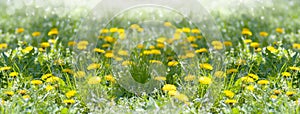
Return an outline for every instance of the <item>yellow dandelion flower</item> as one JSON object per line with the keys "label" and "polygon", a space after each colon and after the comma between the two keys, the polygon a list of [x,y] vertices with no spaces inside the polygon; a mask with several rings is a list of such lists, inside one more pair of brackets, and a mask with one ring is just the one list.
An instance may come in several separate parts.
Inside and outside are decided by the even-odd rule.
{"label": "yellow dandelion flower", "polygon": [[298,71],[300,71],[300,67],[296,67],[292,66],[288,68],[291,70]]}
{"label": "yellow dandelion flower", "polygon": [[277,96],[275,95],[271,95],[270,98],[273,99],[277,99]]}
{"label": "yellow dandelion flower", "polygon": [[170,61],[169,63],[168,61],[168,66],[176,66],[180,63],[179,62],[175,61]]}
{"label": "yellow dandelion flower", "polygon": [[0,43],[0,49],[6,49],[8,46],[8,44],[4,43]]}
{"label": "yellow dandelion flower", "polygon": [[109,44],[104,44],[103,43],[102,48],[107,48],[112,46]]}
{"label": "yellow dandelion flower", "polygon": [[199,44],[196,44],[192,43],[191,46],[191,47],[196,48],[200,47],[197,45]]}
{"label": "yellow dandelion flower", "polygon": [[202,36],[196,36],[197,39],[202,39],[204,37]]}
{"label": "yellow dandelion flower", "polygon": [[40,80],[33,80],[32,79],[31,84],[36,85],[40,85],[44,83]]}
{"label": "yellow dandelion flower", "polygon": [[182,30],[182,32],[188,33],[191,32],[191,29],[186,27],[183,27]]}
{"label": "yellow dandelion flower", "polygon": [[50,85],[48,85],[45,87],[46,91],[50,91],[54,89],[54,87]]}
{"label": "yellow dandelion flower", "polygon": [[3,93],[6,94],[8,96],[13,96],[14,94],[14,92],[12,91],[7,91]]}
{"label": "yellow dandelion flower", "polygon": [[267,32],[260,32],[259,34],[261,35],[259,36],[266,37],[269,35]]}
{"label": "yellow dandelion flower", "polygon": [[280,34],[284,33],[284,29],[282,28],[276,28],[276,32],[278,33],[282,33]]}
{"label": "yellow dandelion flower", "polygon": [[164,22],[164,26],[168,27],[172,26],[172,23],[170,22]]}
{"label": "yellow dandelion flower", "polygon": [[252,42],[252,40],[250,39],[245,39],[244,42],[246,44],[248,44]]}
{"label": "yellow dandelion flower", "polygon": [[67,69],[63,69],[62,72],[66,73],[73,74],[73,70],[66,68]]}
{"label": "yellow dandelion flower", "polygon": [[250,47],[257,48],[261,45],[257,42],[252,42],[251,44],[250,42]]}
{"label": "yellow dandelion flower", "polygon": [[204,53],[209,51],[205,48],[202,48],[197,50],[196,49],[195,53]]}
{"label": "yellow dandelion flower", "polygon": [[69,92],[65,93],[65,95],[67,98],[71,98],[72,97],[76,95],[74,94],[78,93],[74,90],[70,90],[72,91],[67,91]]}
{"label": "yellow dandelion flower", "polygon": [[213,70],[213,68],[210,64],[206,63],[201,63],[200,66],[200,68],[209,70]]}
{"label": "yellow dandelion flower", "polygon": [[175,85],[169,84],[165,84],[162,89],[164,91],[176,91],[177,90]]}
{"label": "yellow dandelion flower", "polygon": [[211,45],[212,44],[214,46],[223,46],[222,42],[220,41],[212,41]]}
{"label": "yellow dandelion flower", "polygon": [[16,31],[16,33],[22,33],[26,30],[23,28],[17,28]]}
{"label": "yellow dandelion flower", "polygon": [[231,41],[225,41],[223,44],[228,47],[233,45]]}
{"label": "yellow dandelion flower", "polygon": [[23,53],[28,53],[33,50],[33,47],[31,46],[29,46],[23,49],[22,50]]}
{"label": "yellow dandelion flower", "polygon": [[11,72],[9,75],[9,76],[14,77],[18,76],[20,74],[17,72]]}
{"label": "yellow dandelion flower", "polygon": [[106,80],[112,83],[115,83],[116,82],[115,78],[111,75],[106,75],[105,78]]}
{"label": "yellow dandelion flower", "polygon": [[59,33],[57,28],[53,28],[48,32],[48,36],[56,35],[60,34]]}
{"label": "yellow dandelion flower", "polygon": [[38,48],[39,52],[45,52],[46,50],[42,48]]}
{"label": "yellow dandelion flower", "polygon": [[84,50],[88,47],[86,46],[90,43],[87,41],[79,41],[77,44],[77,49],[82,50]]}
{"label": "yellow dandelion flower", "polygon": [[225,95],[226,96],[230,98],[233,98],[235,94],[235,93],[229,90],[225,90],[223,91]]}
{"label": "yellow dandelion flower", "polygon": [[254,91],[255,88],[254,85],[250,85],[245,88],[250,91]]}
{"label": "yellow dandelion flower", "polygon": [[157,43],[156,47],[159,48],[164,48],[166,46],[162,43]]}
{"label": "yellow dandelion flower", "polygon": [[281,90],[275,90],[273,91],[275,95],[277,95],[281,94]]}
{"label": "yellow dandelion flower", "polygon": [[237,73],[238,71],[239,70],[232,68],[234,69],[229,69],[227,70],[227,74]]}
{"label": "yellow dandelion flower", "polygon": [[106,52],[104,56],[107,58],[113,58],[114,56],[115,55],[111,52]]}
{"label": "yellow dandelion flower", "polygon": [[286,94],[288,96],[292,96],[297,93],[293,91],[287,91]]}
{"label": "yellow dandelion flower", "polygon": [[19,90],[18,93],[22,95],[26,94],[27,92],[27,90]]}
{"label": "yellow dandelion flower", "polygon": [[50,47],[50,43],[46,42],[43,42],[39,45],[43,48],[45,48]]}
{"label": "yellow dandelion flower", "polygon": [[151,45],[150,47],[149,45],[149,49],[155,49],[155,46]]}
{"label": "yellow dandelion flower", "polygon": [[161,53],[161,51],[156,49],[152,49],[151,52],[151,54],[158,55],[162,54]]}
{"label": "yellow dandelion flower", "polygon": [[237,101],[236,100],[228,99],[224,101],[226,102],[224,103],[231,105],[233,105],[237,103]]}
{"label": "yellow dandelion flower", "polygon": [[245,27],[242,31],[242,35],[245,35],[252,36],[252,32],[248,29],[245,29]]}
{"label": "yellow dandelion flower", "polygon": [[42,75],[41,79],[44,80],[46,80],[48,78],[54,76],[50,73]]}
{"label": "yellow dandelion flower", "polygon": [[37,37],[41,35],[41,33],[39,32],[33,32],[32,35],[33,37]]}
{"label": "yellow dandelion flower", "polygon": [[30,99],[30,95],[26,95],[22,96],[23,99],[26,100]]}
{"label": "yellow dandelion flower", "polygon": [[255,74],[250,73],[247,75],[255,80],[258,80],[259,76]]}
{"label": "yellow dandelion flower", "polygon": [[254,82],[254,79],[250,77],[246,76],[245,77],[241,77],[241,80],[244,82],[250,83]]}
{"label": "yellow dandelion flower", "polygon": [[77,45],[77,49],[82,50],[84,50],[88,47],[85,45]]}
{"label": "yellow dandelion flower", "polygon": [[199,80],[200,84],[207,85],[211,84],[212,83],[212,79],[209,77],[203,76],[199,78]]}
{"label": "yellow dandelion flower", "polygon": [[102,53],[106,53],[104,52],[106,51],[98,48],[94,48],[94,52]]}
{"label": "yellow dandelion flower", "polygon": [[91,70],[100,68],[101,66],[101,65],[97,63],[94,63],[90,64],[87,68],[87,70]]}
{"label": "yellow dandelion flower", "polygon": [[278,52],[278,50],[272,46],[268,46],[267,49],[268,50],[272,53],[274,53]]}
{"label": "yellow dandelion flower", "polygon": [[99,84],[101,82],[101,78],[97,76],[94,76],[90,78],[89,77],[88,84],[92,85],[95,84]]}
{"label": "yellow dandelion flower", "polygon": [[137,29],[141,27],[137,24],[133,24],[129,27],[132,29]]}
{"label": "yellow dandelion flower", "polygon": [[215,51],[216,50],[220,50],[223,49],[223,46],[219,46],[221,45],[218,46],[214,46]]}
{"label": "yellow dandelion flower", "polygon": [[144,45],[143,44],[139,44],[138,43],[137,48],[142,49],[144,48]]}
{"label": "yellow dandelion flower", "polygon": [[187,41],[190,42],[195,42],[196,40],[197,39],[193,36],[189,36],[188,38],[187,36]]}
{"label": "yellow dandelion flower", "polygon": [[258,48],[254,50],[256,51],[254,52],[259,52],[263,49],[260,48]]}
{"label": "yellow dandelion flower", "polygon": [[294,43],[293,46],[294,49],[300,49],[300,44],[296,43]]}
{"label": "yellow dandelion flower", "polygon": [[0,67],[0,71],[6,71],[11,69],[11,67],[7,66],[3,67]]}
{"label": "yellow dandelion flower", "polygon": [[48,78],[47,77],[46,82],[50,83],[54,83],[59,81],[61,79],[59,77],[53,76]]}
{"label": "yellow dandelion flower", "polygon": [[113,43],[117,40],[116,39],[110,36],[106,36],[104,39],[104,41],[111,43]]}
{"label": "yellow dandelion flower", "polygon": [[126,31],[122,28],[118,28],[118,31],[116,31],[120,34],[126,33],[124,32]]}
{"label": "yellow dandelion flower", "polygon": [[75,46],[76,44],[76,42],[74,41],[69,41],[68,44],[68,46]]}
{"label": "yellow dandelion flower", "polygon": [[104,28],[105,29],[101,29],[100,32],[99,30],[100,34],[104,34],[109,32],[109,30]]}
{"label": "yellow dandelion flower", "polygon": [[201,33],[201,30],[197,29],[192,29],[191,32],[195,34],[197,34]]}
{"label": "yellow dandelion flower", "polygon": [[259,80],[257,83],[261,85],[264,85],[269,84],[269,81],[267,80]]}
{"label": "yellow dandelion flower", "polygon": [[109,30],[111,33],[118,32],[118,28],[110,28],[110,30]]}
{"label": "yellow dandelion flower", "polygon": [[70,100],[65,100],[62,102],[68,105],[74,104],[76,101],[72,99]]}
{"label": "yellow dandelion flower", "polygon": [[291,73],[287,72],[283,72],[280,74],[284,77],[290,77],[291,75]]}

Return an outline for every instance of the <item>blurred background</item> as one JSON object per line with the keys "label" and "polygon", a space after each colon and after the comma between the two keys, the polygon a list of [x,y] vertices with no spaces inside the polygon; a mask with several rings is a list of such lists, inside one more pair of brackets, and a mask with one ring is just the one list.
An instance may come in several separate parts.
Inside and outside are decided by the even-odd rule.
{"label": "blurred background", "polygon": [[[19,9],[29,5],[35,4],[38,7],[43,7],[46,9],[50,7],[56,7],[58,11],[59,10],[67,10],[67,11],[76,9],[81,8],[86,8],[91,9],[95,7],[98,3],[102,1],[103,0],[84,0],[86,1],[78,0],[0,0],[1,5],[4,5],[8,7],[7,12],[8,13],[12,14],[13,13],[15,9]],[[226,10],[230,10],[239,9],[239,7],[248,8],[253,8],[256,6],[269,6],[273,4],[273,2],[279,2],[276,0],[212,0],[198,0],[206,9],[211,10],[222,10],[222,11]],[[290,0],[282,0],[283,2],[291,4],[294,4],[294,2]]]}

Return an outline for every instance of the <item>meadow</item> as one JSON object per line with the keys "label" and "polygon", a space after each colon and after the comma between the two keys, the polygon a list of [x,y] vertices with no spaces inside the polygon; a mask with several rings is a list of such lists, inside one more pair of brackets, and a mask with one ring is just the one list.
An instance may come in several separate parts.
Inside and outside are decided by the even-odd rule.
{"label": "meadow", "polygon": [[[229,11],[212,10],[208,13],[214,19],[208,22],[215,26],[206,29],[198,28],[199,23],[192,23],[188,20],[175,13],[166,11],[162,18],[158,15],[135,15],[135,10],[129,11],[117,16],[107,24],[103,25],[92,17],[86,15],[89,10],[81,8],[68,12],[60,9],[39,7],[35,4],[30,4],[21,8],[12,8],[4,1],[0,1],[0,113],[6,114],[21,113],[60,113],[64,114],[71,113],[235,113],[279,113],[300,114],[300,13],[300,1],[294,0],[273,0],[273,4],[266,6],[262,5],[251,8],[242,7]],[[149,21],[140,23],[141,20],[156,17],[164,21]],[[164,11],[159,9],[150,11],[157,12]]]}

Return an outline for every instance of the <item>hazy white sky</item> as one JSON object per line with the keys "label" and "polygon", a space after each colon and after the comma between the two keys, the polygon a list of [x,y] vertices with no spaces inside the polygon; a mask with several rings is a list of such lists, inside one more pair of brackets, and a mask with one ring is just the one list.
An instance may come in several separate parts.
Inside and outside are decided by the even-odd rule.
{"label": "hazy white sky", "polygon": [[[94,8],[98,3],[102,1],[103,0],[0,0],[0,1],[5,2],[9,2],[7,3],[13,4],[15,4],[11,6],[19,6],[23,4],[30,4],[35,2],[36,3],[42,6],[52,6],[63,5],[66,7],[72,8],[79,7]],[[271,5],[270,4],[272,0],[198,0],[205,8],[209,10],[216,9],[226,9],[235,8],[239,5],[242,4],[246,6],[247,7],[251,7],[259,5],[262,5],[262,1],[263,3],[263,5],[269,5]],[[133,0],[128,0],[130,1],[135,1]],[[125,3],[127,0],[124,0]]]}

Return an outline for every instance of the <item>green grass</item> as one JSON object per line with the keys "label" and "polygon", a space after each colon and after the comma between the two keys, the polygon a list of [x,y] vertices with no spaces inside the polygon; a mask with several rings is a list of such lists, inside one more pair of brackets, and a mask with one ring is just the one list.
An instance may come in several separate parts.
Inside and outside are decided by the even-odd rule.
{"label": "green grass", "polygon": [[[0,73],[0,113],[145,113],[255,113],[300,113],[300,86],[299,81],[300,61],[299,56],[300,46],[293,46],[300,43],[299,36],[300,24],[298,11],[300,12],[299,1],[294,0],[295,4],[291,6],[285,1],[275,0],[273,6],[265,7],[256,7],[253,11],[242,8],[238,11],[228,12],[213,10],[211,14],[223,38],[221,41],[210,42],[209,36],[215,33],[200,33],[182,32],[179,39],[173,39],[175,31],[182,30],[183,26],[193,30],[198,23],[189,23],[187,19],[177,23],[170,20],[171,14],[166,14],[166,18],[160,22],[154,23],[142,23],[138,20],[120,15],[104,27],[109,29],[116,27],[120,30],[124,30],[127,38],[122,40],[122,34],[115,31],[99,33],[103,28],[98,21],[85,22],[91,18],[85,15],[86,9],[82,9],[76,13],[70,13],[62,12],[58,14],[46,11],[42,8],[37,8],[33,5],[28,7],[35,15],[26,16],[23,9],[16,10],[14,16],[4,13],[0,14]],[[58,35],[48,35],[52,28],[58,28]],[[242,35],[243,28],[248,28],[253,35]],[[1,4],[0,12],[6,12],[8,6]],[[151,29],[148,25],[157,27],[151,34],[145,33]],[[170,21],[173,25],[169,27],[164,26],[164,21]],[[277,32],[275,28],[284,28],[284,33]],[[200,49],[206,48],[208,52],[196,53]],[[142,15],[143,18],[154,17],[158,15]],[[43,83],[35,85],[33,80],[39,80]],[[40,32],[39,37],[31,34],[36,31]],[[17,32],[17,28],[24,28],[24,32]],[[85,24],[90,25],[95,28],[84,28]],[[131,28],[132,24],[137,24],[141,27]],[[49,46],[42,47],[43,42],[48,42]],[[260,32],[268,32],[267,36],[260,35]],[[102,51],[95,52],[94,48],[98,48]],[[143,43],[143,48],[135,46]],[[17,76],[12,76],[14,72],[18,72]],[[251,39],[252,43],[244,42]],[[260,46],[254,46],[256,41]],[[11,68],[5,70],[5,65]],[[122,50],[128,54],[118,52]],[[135,42],[148,40],[142,43]],[[223,92],[228,89],[232,92]],[[142,27],[145,32],[140,32]],[[176,86],[176,91],[171,87]],[[76,41],[74,45],[69,43]],[[262,84],[265,80],[268,84]],[[70,90],[76,90],[75,94]],[[141,84],[141,88],[136,87]],[[224,60],[216,60],[220,58]]]}

